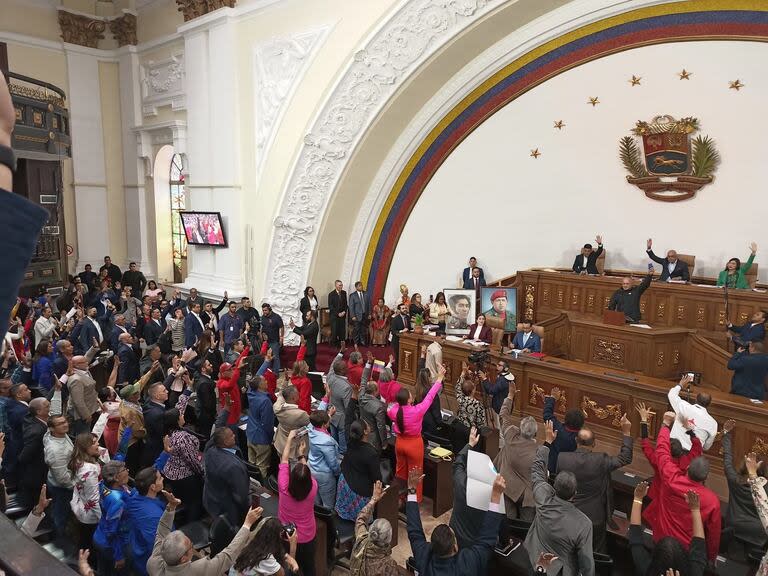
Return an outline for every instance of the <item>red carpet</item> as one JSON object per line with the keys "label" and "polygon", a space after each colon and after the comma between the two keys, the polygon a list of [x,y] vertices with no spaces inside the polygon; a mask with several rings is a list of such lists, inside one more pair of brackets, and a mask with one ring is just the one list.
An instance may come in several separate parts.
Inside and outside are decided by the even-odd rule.
{"label": "red carpet", "polygon": [[[327,372],[338,351],[337,347],[322,343],[317,345],[316,367],[318,371]],[[392,350],[391,346],[388,345],[384,347],[379,347],[371,346],[358,348],[365,359],[369,350],[375,358],[387,362]],[[296,345],[291,347],[284,347],[281,351],[281,366],[289,371],[292,367],[299,349]],[[350,353],[354,351],[354,346],[348,345],[345,351],[345,359],[348,359]]]}

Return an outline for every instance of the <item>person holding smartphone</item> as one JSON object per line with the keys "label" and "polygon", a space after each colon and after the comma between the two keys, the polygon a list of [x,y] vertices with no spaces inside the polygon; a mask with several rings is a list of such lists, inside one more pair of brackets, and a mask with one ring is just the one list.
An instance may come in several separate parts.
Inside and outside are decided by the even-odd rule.
{"label": "person holding smartphone", "polygon": [[640,304],[640,299],[645,290],[649,288],[654,272],[653,264],[648,264],[648,273],[639,285],[635,285],[633,277],[627,277],[623,278],[621,288],[616,291],[612,296],[608,306],[608,310],[615,310],[624,313],[628,323],[637,322],[641,319]]}

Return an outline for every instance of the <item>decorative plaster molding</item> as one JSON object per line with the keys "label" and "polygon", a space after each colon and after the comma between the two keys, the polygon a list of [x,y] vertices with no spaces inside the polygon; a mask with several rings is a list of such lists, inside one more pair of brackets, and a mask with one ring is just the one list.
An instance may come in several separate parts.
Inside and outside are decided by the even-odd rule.
{"label": "decorative plaster molding", "polygon": [[141,65],[142,109],[144,116],[156,116],[160,107],[170,105],[173,110],[186,110],[185,76],[184,55],[182,50],[177,50],[168,58],[157,61],[148,60]]}
{"label": "decorative plaster molding", "polygon": [[109,27],[112,34],[120,47],[128,45],[137,45],[137,15],[127,12],[122,15],[109,21]]}
{"label": "decorative plaster molding", "polygon": [[183,164],[187,167],[186,152],[187,122],[175,120],[154,125],[135,127],[131,130],[136,134],[137,152],[138,159],[144,163],[144,174],[151,178],[155,175],[153,163],[155,158],[155,147],[168,144],[173,146],[174,152],[183,155]]}
{"label": "decorative plaster molding", "polygon": [[257,155],[256,166],[261,168],[286,108],[292,97],[295,90],[318,49],[325,40],[332,26],[324,27],[287,37],[273,38],[254,46],[254,58],[255,130]]}
{"label": "decorative plaster molding", "polygon": [[322,221],[328,201],[350,158],[353,150],[370,124],[389,99],[415,70],[449,41],[491,11],[509,0],[462,0],[451,2],[443,0],[410,0],[399,7],[357,53],[314,122],[310,133],[306,135],[275,221],[266,280],[266,299],[284,316],[299,317],[297,306],[301,292],[307,283],[310,263],[319,226]]}
{"label": "decorative plaster molding", "polygon": [[186,22],[204,15],[223,7],[234,8],[237,0],[175,0],[178,7],[178,11],[183,12],[184,20]]}
{"label": "decorative plaster molding", "polygon": [[667,0],[578,0],[542,16],[515,31],[484,51],[462,69],[421,108],[395,142],[382,163],[361,205],[346,248],[341,277],[346,279],[359,278],[362,271],[367,249],[380,213],[391,191],[411,157],[433,129],[444,117],[483,81],[502,68],[533,49],[571,31],[630,10],[667,2]]}
{"label": "decorative plaster molding", "polygon": [[98,41],[104,39],[103,34],[106,28],[106,22],[101,18],[95,18],[85,15],[67,11],[59,8],[58,13],[58,20],[61,31],[61,36],[64,42],[94,48],[98,48]]}

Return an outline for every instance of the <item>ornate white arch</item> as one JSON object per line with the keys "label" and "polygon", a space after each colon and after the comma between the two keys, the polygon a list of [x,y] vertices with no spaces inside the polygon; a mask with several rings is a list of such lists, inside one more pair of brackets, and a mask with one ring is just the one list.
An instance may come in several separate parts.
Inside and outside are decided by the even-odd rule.
{"label": "ornate white arch", "polygon": [[[579,28],[628,11],[650,6],[678,2],[683,0],[578,0],[555,10],[519,28],[487,49],[456,73],[444,87],[433,95],[414,117],[392,146],[377,172],[361,205],[346,248],[341,278],[360,278],[369,241],[373,233],[379,215],[395,183],[416,150],[441,120],[482,82],[515,60],[539,46]],[[397,294],[389,294],[384,297],[395,298]]]}
{"label": "ornate white arch", "polygon": [[310,263],[318,233],[328,202],[357,146],[371,123],[413,72],[452,39],[493,10],[515,0],[404,0],[355,55],[313,122],[310,132],[305,136],[275,220],[265,281],[265,297],[280,314],[297,318],[299,297],[308,281]]}

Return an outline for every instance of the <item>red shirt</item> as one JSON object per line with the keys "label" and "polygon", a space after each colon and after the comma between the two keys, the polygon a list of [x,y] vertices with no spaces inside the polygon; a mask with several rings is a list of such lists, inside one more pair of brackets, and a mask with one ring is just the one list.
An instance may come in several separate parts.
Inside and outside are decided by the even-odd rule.
{"label": "red shirt", "polygon": [[310,379],[306,376],[301,377],[297,376],[292,376],[290,379],[292,384],[298,389],[299,397],[297,404],[300,409],[304,410],[307,414],[311,414],[311,399],[312,385]]}
{"label": "red shirt", "polygon": [[225,406],[225,399],[223,393],[227,393],[232,400],[232,404],[227,421],[227,425],[238,424],[241,414],[241,395],[238,383],[240,375],[240,369],[239,367],[241,359],[248,355],[249,350],[249,346],[246,346],[243,351],[234,364],[235,367],[232,372],[232,376],[228,379],[224,378],[220,378],[217,382],[217,388],[219,391],[219,399],[221,407]]}
{"label": "red shirt", "polygon": [[667,536],[672,536],[688,547],[692,538],[692,526],[690,510],[684,496],[689,489],[699,493],[701,514],[706,537],[708,557],[711,561],[716,558],[720,544],[721,522],[720,501],[715,493],[703,485],[693,481],[682,471],[671,456],[670,449],[670,429],[663,425],[659,433],[656,450],[660,480],[663,485],[658,512],[658,522],[653,531],[653,540],[657,542]]}
{"label": "red shirt", "polygon": [[361,387],[362,374],[364,366],[361,364],[354,364],[350,362],[347,362],[347,378],[350,384],[357,389]]}

